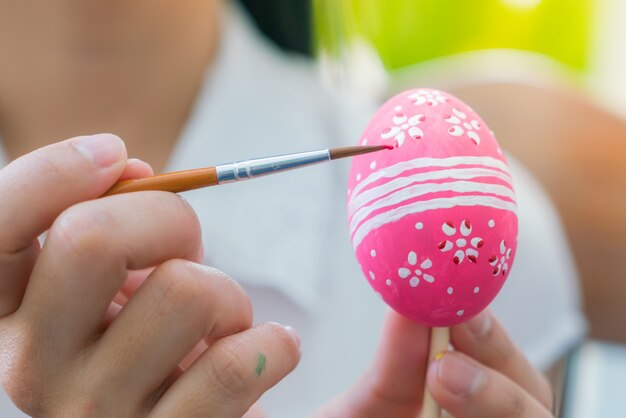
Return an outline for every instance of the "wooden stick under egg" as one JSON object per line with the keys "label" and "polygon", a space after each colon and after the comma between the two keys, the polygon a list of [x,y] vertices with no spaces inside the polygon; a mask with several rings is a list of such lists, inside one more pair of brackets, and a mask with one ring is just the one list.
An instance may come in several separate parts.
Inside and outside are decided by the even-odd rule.
{"label": "wooden stick under egg", "polygon": [[[438,354],[442,353],[448,350],[450,339],[450,327],[433,327],[431,329],[429,354],[428,359],[428,365],[432,362]],[[422,412],[422,418],[440,418],[441,414],[441,409],[425,386],[424,392]]]}

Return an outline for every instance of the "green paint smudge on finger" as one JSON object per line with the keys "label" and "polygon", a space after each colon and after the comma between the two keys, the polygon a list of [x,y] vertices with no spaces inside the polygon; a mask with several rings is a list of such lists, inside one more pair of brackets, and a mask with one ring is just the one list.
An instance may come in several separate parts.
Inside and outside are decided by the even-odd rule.
{"label": "green paint smudge on finger", "polygon": [[258,379],[262,373],[265,369],[266,363],[266,357],[263,353],[259,353],[257,357],[256,374]]}

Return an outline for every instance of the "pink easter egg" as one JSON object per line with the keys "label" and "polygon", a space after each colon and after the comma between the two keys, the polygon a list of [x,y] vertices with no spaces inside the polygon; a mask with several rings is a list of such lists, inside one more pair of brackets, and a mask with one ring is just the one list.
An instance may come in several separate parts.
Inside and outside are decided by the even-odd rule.
{"label": "pink easter egg", "polygon": [[351,166],[347,204],[350,235],[356,256],[366,279],[387,304],[404,316],[429,326],[451,326],[467,320],[484,309],[498,293],[509,274],[516,252],[518,222],[512,181],[505,158],[492,132],[477,114],[463,102],[448,93],[430,89],[415,89],[400,93],[385,103],[372,118],[359,141],[363,145],[395,145],[393,150],[376,152],[355,157]]}

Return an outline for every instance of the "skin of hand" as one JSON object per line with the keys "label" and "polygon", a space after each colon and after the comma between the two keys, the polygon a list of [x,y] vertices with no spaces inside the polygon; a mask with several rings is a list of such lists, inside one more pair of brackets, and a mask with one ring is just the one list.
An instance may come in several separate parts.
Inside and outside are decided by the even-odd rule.
{"label": "skin of hand", "polygon": [[[265,391],[294,369],[300,357],[299,342],[293,330],[271,322],[252,327],[251,305],[245,293],[234,281],[221,272],[199,264],[201,257],[201,238],[197,217],[188,204],[174,193],[144,192],[97,199],[118,179],[151,175],[150,166],[138,160],[127,160],[124,143],[114,135],[102,134],[74,138],[42,148],[17,159],[0,171],[0,358],[0,378],[11,399],[24,411],[34,417],[100,416],[135,417],[241,417]],[[47,229],[48,235],[42,248],[37,237]]]}
{"label": "skin of hand", "polygon": [[316,412],[311,418],[372,418],[386,416],[397,418],[415,418],[419,416],[424,390],[424,382],[439,405],[456,418],[552,418],[551,410],[553,401],[551,388],[546,378],[529,364],[526,358],[511,341],[502,327],[488,310],[465,323],[451,328],[451,342],[456,351],[443,353],[428,366],[429,329],[405,318],[394,312],[389,313],[384,327],[380,345],[372,366],[350,390]]}

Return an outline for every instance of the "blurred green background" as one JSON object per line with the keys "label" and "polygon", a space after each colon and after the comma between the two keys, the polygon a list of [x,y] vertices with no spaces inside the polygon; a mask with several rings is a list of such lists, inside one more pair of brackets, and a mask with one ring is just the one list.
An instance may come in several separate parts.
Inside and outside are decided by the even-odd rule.
{"label": "blurred green background", "polygon": [[595,8],[593,0],[278,0],[270,2],[260,2],[253,0],[240,0],[251,13],[261,29],[284,49],[310,54],[314,51],[326,53],[337,57],[352,40],[359,38],[370,44],[379,55],[385,67],[391,71],[430,59],[475,50],[506,48],[536,52],[549,56],[575,70],[584,70],[588,67]]}
{"label": "blurred green background", "polygon": [[551,57],[573,69],[584,70],[587,66],[593,8],[593,0],[388,0],[384,1],[366,0],[313,0],[313,12],[315,19],[315,37],[318,49],[334,55],[340,52],[342,45],[349,44],[352,39],[359,37],[372,45],[378,53],[385,67],[391,71],[422,61],[468,51],[498,48],[509,48],[537,52]]}

